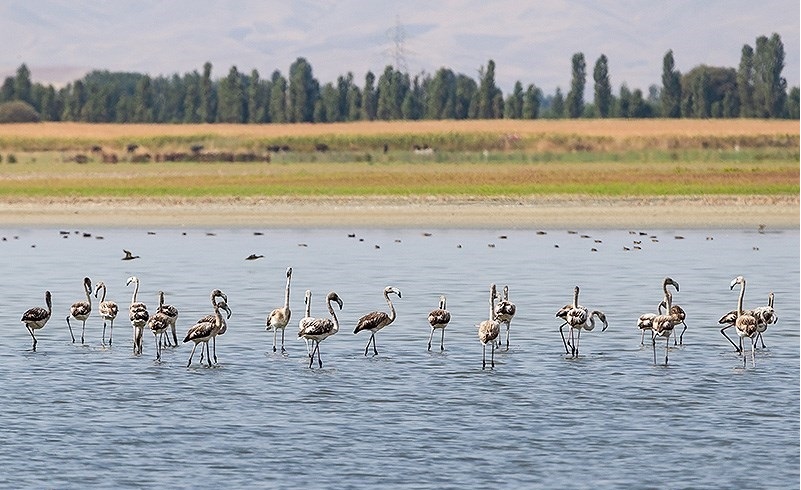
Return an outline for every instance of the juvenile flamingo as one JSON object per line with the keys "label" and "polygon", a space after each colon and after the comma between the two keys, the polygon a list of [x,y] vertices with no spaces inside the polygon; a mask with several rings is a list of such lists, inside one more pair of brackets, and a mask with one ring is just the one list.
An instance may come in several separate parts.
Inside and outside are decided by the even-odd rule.
{"label": "juvenile flamingo", "polygon": [[162,343],[164,343],[163,338],[170,326],[171,320],[169,316],[162,311],[164,296],[163,292],[159,290],[159,308],[155,314],[151,316],[147,323],[148,326],[154,335],[156,344],[156,360],[160,362],[161,358]]}
{"label": "juvenile flamingo", "polygon": [[[641,332],[641,345],[644,345],[644,332],[651,329],[653,337],[652,325],[655,317],[662,314],[661,309],[664,299],[658,306],[657,313],[648,313],[641,315],[638,319],[637,325]],[[678,293],[679,289],[679,284],[670,277],[665,277],[662,284],[663,294],[667,295],[668,291],[667,286],[672,285]],[[675,309],[679,307],[674,304]]]}
{"label": "juvenile flamingo", "polygon": [[[219,331],[222,327],[222,317],[220,313],[221,309],[225,310],[230,317],[230,310],[225,302],[214,303],[214,320],[211,322],[206,321],[197,323],[189,329],[183,342],[185,343],[190,341],[195,342],[191,352],[187,367],[191,366],[192,359],[197,346],[201,343],[205,344],[208,367],[212,366],[211,354],[209,352],[209,342]],[[216,353],[215,355],[215,363],[216,361]]]}
{"label": "juvenile flamingo", "polygon": [[142,353],[143,349],[143,335],[144,329],[150,317],[149,313],[145,304],[137,301],[137,297],[140,284],[139,279],[135,276],[130,276],[126,282],[126,287],[133,283],[135,285],[129,310],[129,318],[133,328],[133,351],[134,355],[138,355]]}
{"label": "juvenile flamingo", "polygon": [[[595,328],[595,316],[603,323],[602,331],[605,331],[608,325],[605,315],[602,311],[594,310],[591,312],[585,307],[578,305],[579,287],[575,285],[573,307],[567,312],[565,323],[560,326],[560,331],[567,353],[572,353],[573,357],[578,357],[579,353],[579,348],[580,334],[582,330],[590,331]],[[570,329],[570,341],[565,341],[564,335],[562,329],[567,324]],[[574,331],[577,331],[575,338],[574,337]],[[570,350],[566,349],[570,344]]]}
{"label": "juvenile flamingo", "polygon": [[451,319],[451,314],[446,308],[446,296],[440,295],[439,307],[431,311],[428,316],[428,321],[431,327],[431,331],[428,342],[428,349],[430,352],[431,348],[432,339],[435,329],[441,329],[441,351],[444,351],[444,337],[445,329],[448,325]]}
{"label": "juvenile flamingo", "polygon": [[491,346],[491,368],[494,368],[494,352],[497,338],[500,334],[500,323],[495,317],[495,300],[497,297],[496,287],[494,283],[490,285],[490,300],[489,319],[481,322],[478,326],[478,336],[482,346],[482,370],[486,369],[486,346],[489,342]]}
{"label": "juvenile flamingo", "polygon": [[358,321],[353,333],[356,334],[363,330],[371,331],[371,335],[365,348],[365,355],[366,357],[371,342],[374,348],[374,355],[379,355],[375,343],[375,334],[383,328],[392,323],[396,317],[396,313],[393,305],[389,297],[390,292],[396,294],[401,298],[401,292],[396,288],[388,285],[383,292],[384,297],[389,306],[390,310],[390,314],[380,311],[375,311],[362,316]]}
{"label": "juvenile flamingo", "polygon": [[509,351],[510,323],[516,312],[516,305],[509,300],[509,289],[506,284],[503,289],[503,296],[499,302],[495,307],[495,315],[499,322],[506,325],[506,350]]}
{"label": "juvenile flamingo", "polygon": [[[163,336],[166,345],[178,347],[177,328],[176,324],[179,314],[178,308],[170,304],[164,304],[164,295],[163,291],[159,291],[159,306],[157,310],[157,314],[160,313],[165,316],[168,322],[168,326],[171,332],[166,332]],[[172,334],[172,338],[170,337],[170,333]]]}
{"label": "juvenile flamingo", "polygon": [[[232,312],[230,308],[225,308],[227,314],[226,318],[221,318],[221,328],[211,337],[212,345],[212,351],[215,362],[217,362],[216,349],[216,337],[226,334],[227,328],[227,324],[226,319],[230,319]],[[213,307],[217,306],[217,298],[219,298],[227,305],[228,300],[227,295],[217,288],[210,293],[210,299]],[[195,323],[215,322],[215,314],[209,314],[200,319]],[[200,361],[202,365],[205,354],[201,348],[201,357]]]}
{"label": "juvenile flamingo", "polygon": [[317,353],[318,365],[322,369],[322,363],[320,355],[320,342],[333,335],[339,331],[339,323],[331,302],[336,302],[341,310],[343,306],[343,302],[336,292],[330,292],[326,298],[326,302],[331,319],[325,318],[303,318],[307,320],[303,325],[302,330],[298,332],[298,337],[302,337],[307,340],[313,343],[314,347],[312,348],[309,356],[310,360],[309,369],[313,366],[315,352]]}
{"label": "juvenile flamingo", "polygon": [[281,344],[281,352],[286,352],[284,345],[285,329],[289,322],[291,317],[291,311],[289,306],[290,286],[292,267],[286,269],[286,277],[285,300],[283,307],[277,308],[271,311],[266,320],[266,331],[274,331],[273,348],[273,352],[277,351],[276,343],[277,341],[277,331],[280,329],[282,333]]}
{"label": "juvenile flamingo", "polygon": [[778,317],[775,312],[774,307],[774,294],[771,290],[768,297],[768,305],[758,307],[753,310],[753,315],[757,320],[757,330],[758,328],[757,338],[761,343],[763,349],[766,348],[762,335],[767,329],[769,324],[774,324],[778,321]]}
{"label": "juvenile flamingo", "polygon": [[36,351],[37,340],[34,334],[34,330],[40,329],[44,327],[50,318],[52,313],[52,303],[50,291],[45,291],[45,301],[47,309],[40,307],[32,307],[23,313],[21,320],[25,325],[33,340],[32,351]]}
{"label": "juvenile flamingo", "polygon": [[70,324],[70,315],[77,320],[82,321],[81,343],[84,344],[85,323],[90,315],[92,307],[91,302],[92,287],[91,280],[87,277],[85,277],[83,283],[86,297],[86,301],[79,301],[74,303],[70,308],[70,314],[65,318],[74,344],[75,341]]}
{"label": "juvenile flamingo", "polygon": [[[747,337],[750,338],[752,346],[752,366],[755,366],[755,338],[758,332],[757,320],[750,312],[746,313],[743,309],[743,300],[745,291],[746,281],[743,276],[738,276],[731,282],[730,289],[733,289],[735,285],[740,284],[741,289],[738,299],[737,309],[738,315],[734,325],[739,338],[739,352],[743,354],[743,367],[746,367],[746,357],[743,352],[743,338]],[[725,335],[724,331],[726,327],[720,331]]]}
{"label": "juvenile flamingo", "polygon": [[311,316],[311,302],[312,294],[311,290],[306,290],[304,298],[305,309],[305,313],[304,317],[299,320],[298,327],[298,338],[303,338],[306,345],[308,355],[311,355],[309,340],[302,336],[301,334],[304,330],[309,322],[314,319]]}
{"label": "juvenile flamingo", "polygon": [[672,294],[665,287],[665,295],[664,302],[666,310],[665,314],[657,315],[653,320],[652,333],[653,331],[652,342],[654,353],[654,362],[656,365],[656,337],[662,337],[666,339],[666,354],[665,365],[667,366],[668,362],[669,340],[673,332],[677,318],[670,314],[672,303]]}
{"label": "juvenile flamingo", "polygon": [[109,339],[109,345],[112,345],[113,325],[114,321],[118,313],[119,308],[116,302],[110,300],[106,301],[106,286],[102,280],[96,284],[94,295],[96,299],[98,297],[98,293],[102,290],[102,294],[98,308],[99,313],[103,320],[103,327],[102,342],[105,343],[105,334],[107,322],[110,322]]}

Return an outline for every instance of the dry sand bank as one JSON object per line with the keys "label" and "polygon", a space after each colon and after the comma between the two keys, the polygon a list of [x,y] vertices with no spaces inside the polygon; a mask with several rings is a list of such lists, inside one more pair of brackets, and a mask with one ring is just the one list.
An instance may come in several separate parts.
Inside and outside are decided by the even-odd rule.
{"label": "dry sand bank", "polygon": [[38,200],[34,199],[0,199],[0,226],[68,227],[95,226],[128,227],[181,227],[194,228],[219,227],[308,228],[353,227],[383,227],[534,229],[596,228],[613,229],[642,228],[669,228],[688,229],[711,228],[749,229],[761,226],[777,229],[799,229],[799,196],[774,196],[627,198],[592,198],[549,196],[517,199],[491,198],[404,198],[400,197],[257,199],[126,199],[104,198]]}

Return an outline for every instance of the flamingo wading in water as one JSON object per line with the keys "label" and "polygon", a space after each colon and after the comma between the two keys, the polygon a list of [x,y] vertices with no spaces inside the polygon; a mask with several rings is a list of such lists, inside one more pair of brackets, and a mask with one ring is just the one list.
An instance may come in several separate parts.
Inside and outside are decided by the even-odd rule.
{"label": "flamingo wading in water", "polygon": [[444,351],[444,337],[445,329],[448,325],[451,319],[451,315],[446,306],[446,297],[441,294],[439,302],[439,307],[431,311],[428,316],[428,321],[431,327],[431,330],[428,342],[428,350],[431,350],[432,339],[435,329],[441,329],[441,351]]}
{"label": "flamingo wading in water", "polygon": [[47,308],[37,307],[32,307],[23,313],[21,320],[25,325],[33,340],[32,351],[36,351],[37,340],[33,331],[43,328],[51,317],[52,311],[52,304],[51,293],[49,290],[45,292],[45,301]]}
{"label": "flamingo wading in water", "polygon": [[91,281],[88,277],[85,277],[83,281],[86,298],[86,301],[79,301],[74,303],[70,308],[70,314],[65,318],[72,338],[72,343],[76,342],[70,324],[70,316],[82,322],[81,343],[84,344],[85,323],[91,313],[92,308],[91,301],[92,288]]}
{"label": "flamingo wading in water", "polygon": [[273,352],[277,351],[276,343],[277,341],[277,331],[280,329],[282,333],[281,342],[281,349],[282,353],[286,351],[284,344],[285,333],[285,329],[289,322],[291,317],[291,311],[289,306],[290,284],[292,272],[292,267],[286,269],[286,277],[285,298],[284,305],[271,311],[266,320],[266,331],[273,330],[274,335],[273,344]]}
{"label": "flamingo wading in water", "polygon": [[339,331],[339,324],[332,302],[337,303],[341,311],[343,306],[343,302],[336,292],[330,292],[326,298],[327,307],[331,318],[304,318],[306,321],[298,335],[309,341],[314,345],[309,354],[310,360],[309,369],[313,366],[314,356],[316,352],[319,366],[322,369],[322,363],[320,355],[320,342],[333,335]]}
{"label": "flamingo wading in water", "polygon": [[372,342],[374,350],[374,355],[378,355],[377,348],[375,342],[375,333],[393,322],[397,316],[393,305],[388,294],[397,294],[401,299],[401,292],[397,288],[390,286],[386,286],[383,292],[384,297],[389,306],[390,310],[390,314],[380,311],[375,311],[362,316],[358,321],[353,333],[356,334],[363,330],[371,331],[371,335],[365,348],[365,357]]}

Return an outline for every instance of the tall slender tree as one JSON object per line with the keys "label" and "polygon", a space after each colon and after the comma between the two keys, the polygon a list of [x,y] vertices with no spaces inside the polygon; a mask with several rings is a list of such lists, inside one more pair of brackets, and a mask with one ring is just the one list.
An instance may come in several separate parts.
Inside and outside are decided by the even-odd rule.
{"label": "tall slender tree", "polygon": [[737,87],[739,99],[739,113],[741,117],[754,117],[754,50],[750,45],[746,44],[742,48],[740,61],[737,73]]}
{"label": "tall slender tree", "polygon": [[610,114],[613,99],[609,73],[608,60],[606,56],[602,54],[596,62],[593,74],[594,82],[594,101],[598,116],[602,118],[607,118]]}
{"label": "tall slender tree", "polygon": [[270,94],[269,112],[270,122],[279,123],[284,123],[289,122],[287,108],[287,90],[288,84],[286,78],[276,69],[271,76],[272,86]]}
{"label": "tall slender tree", "polygon": [[290,122],[313,122],[314,109],[316,101],[319,96],[319,84],[314,78],[312,72],[312,67],[305,58],[300,57],[290,66],[289,75],[288,98],[288,113]]}
{"label": "tall slender tree", "polygon": [[574,53],[572,60],[572,74],[571,89],[568,93],[566,103],[569,118],[578,118],[582,116],[584,107],[584,93],[586,82],[586,65],[583,53]]}
{"label": "tall slender tree", "polygon": [[203,68],[203,72],[200,85],[200,104],[199,113],[201,122],[210,123],[214,121],[216,117],[216,103],[213,83],[211,79],[212,64],[210,62],[206,62]]}
{"label": "tall slender tree", "polygon": [[662,116],[668,118],[677,118],[681,116],[681,103],[682,97],[681,74],[675,67],[673,51],[669,50],[663,57],[662,86],[661,95],[660,94]]}

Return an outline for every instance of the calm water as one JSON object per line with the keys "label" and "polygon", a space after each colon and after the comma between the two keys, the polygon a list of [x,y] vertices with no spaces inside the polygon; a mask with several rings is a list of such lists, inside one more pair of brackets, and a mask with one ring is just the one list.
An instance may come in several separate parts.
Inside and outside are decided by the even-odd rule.
{"label": "calm water", "polygon": [[[428,230],[264,230],[166,230],[94,229],[64,238],[54,229],[3,229],[2,255],[0,383],[4,399],[0,406],[0,486],[9,487],[320,488],[501,488],[798,488],[799,479],[799,232],[648,230],[645,237],[625,230],[549,230],[544,236],[531,231]],[[161,363],[155,362],[154,337],[146,331],[144,355],[133,357],[126,309],[133,291],[124,284],[130,274],[141,278],[140,298],[155,310],[158,289],[180,310],[179,336],[210,310],[209,290],[223,288],[234,312],[227,333],[217,341],[218,367],[186,366],[190,345],[166,350]],[[739,290],[728,286],[737,274],[747,277],[746,308],[764,304],[773,289],[779,321],[764,335],[768,348],[757,352],[756,368],[746,367],[718,330],[717,318],[735,307]],[[684,347],[671,349],[669,366],[654,365],[651,346],[641,347],[635,319],[661,300],[661,279],[669,274],[682,285],[674,300],[688,312]],[[496,369],[483,371],[475,324],[487,318],[489,283],[508,284],[518,312],[512,323],[510,352],[498,353]],[[108,284],[108,297],[122,305],[111,349],[101,345],[102,322],[94,311],[86,326],[87,345],[72,344],[64,319],[72,302],[82,299],[82,277]],[[309,369],[304,344],[294,337],[306,289],[313,290],[313,316],[325,316],[324,294],[335,289],[344,301],[340,333],[322,343],[323,369]],[[610,328],[582,334],[580,359],[565,359],[554,311],[571,300],[575,284],[581,285],[581,304],[606,311]],[[386,284],[401,288],[397,322],[377,334],[379,357],[362,355],[369,334],[351,334],[357,317],[386,306],[381,293]],[[294,267],[286,356],[271,353],[272,337],[263,327],[267,312],[283,303],[286,266]],[[445,334],[445,353],[425,351],[429,330],[425,316],[445,293],[453,318]],[[26,308],[44,305],[43,290],[52,290],[54,313],[32,353],[30,336],[19,320]],[[123,247],[143,258],[121,262]],[[265,254],[262,260],[244,261],[250,253]],[[633,240],[642,240],[641,250],[631,249]]]}

